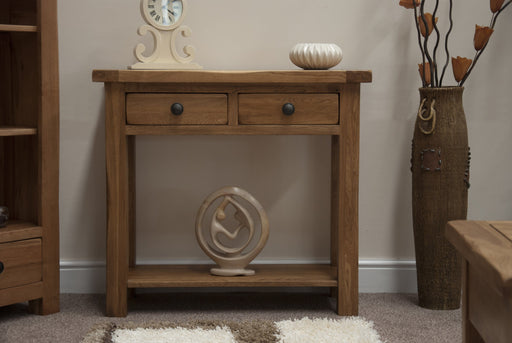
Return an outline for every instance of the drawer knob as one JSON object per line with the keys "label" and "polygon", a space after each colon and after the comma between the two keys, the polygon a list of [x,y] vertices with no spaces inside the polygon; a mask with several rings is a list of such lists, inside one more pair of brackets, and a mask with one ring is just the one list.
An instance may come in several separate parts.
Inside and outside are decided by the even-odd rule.
{"label": "drawer knob", "polygon": [[0,275],[4,270],[4,265],[0,260]]}
{"label": "drawer knob", "polygon": [[293,104],[291,103],[287,103],[283,105],[282,110],[283,114],[287,115],[291,115],[295,112],[295,108]]}
{"label": "drawer knob", "polygon": [[171,112],[175,115],[180,115],[184,112],[184,108],[182,104],[180,103],[175,103],[171,105]]}

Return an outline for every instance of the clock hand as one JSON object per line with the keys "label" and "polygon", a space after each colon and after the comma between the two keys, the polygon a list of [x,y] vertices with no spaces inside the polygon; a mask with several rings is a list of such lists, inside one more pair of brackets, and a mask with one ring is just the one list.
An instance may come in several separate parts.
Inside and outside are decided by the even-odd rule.
{"label": "clock hand", "polygon": [[176,13],[173,11],[169,9],[167,9],[168,15],[168,17],[172,24],[174,22],[176,17]]}

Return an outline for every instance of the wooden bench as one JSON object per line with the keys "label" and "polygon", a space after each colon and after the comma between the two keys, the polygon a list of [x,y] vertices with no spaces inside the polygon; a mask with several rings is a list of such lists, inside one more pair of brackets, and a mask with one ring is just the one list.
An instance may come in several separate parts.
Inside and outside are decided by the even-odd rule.
{"label": "wooden bench", "polygon": [[463,342],[468,343],[508,343],[512,342],[512,221],[495,222],[473,221],[452,221],[447,224],[446,235],[448,239],[456,248],[464,259],[463,266],[463,295],[462,299],[463,333]]}

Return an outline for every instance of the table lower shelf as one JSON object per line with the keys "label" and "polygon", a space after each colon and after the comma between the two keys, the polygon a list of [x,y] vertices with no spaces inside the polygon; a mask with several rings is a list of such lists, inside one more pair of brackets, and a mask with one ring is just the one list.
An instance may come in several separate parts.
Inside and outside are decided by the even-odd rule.
{"label": "table lower shelf", "polygon": [[129,269],[128,278],[128,288],[185,287],[334,287],[338,287],[336,267],[324,264],[278,265],[250,265],[247,269],[253,269],[256,273],[252,276],[245,276],[227,277],[211,275],[209,270],[215,265],[149,265],[137,266]]}

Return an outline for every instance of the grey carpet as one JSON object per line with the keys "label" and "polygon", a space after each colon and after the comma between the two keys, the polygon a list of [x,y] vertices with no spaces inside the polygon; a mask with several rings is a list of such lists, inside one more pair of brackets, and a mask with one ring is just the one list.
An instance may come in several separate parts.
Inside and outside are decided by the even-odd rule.
{"label": "grey carpet", "polygon": [[[140,294],[129,301],[129,315],[125,318],[109,318],[104,316],[104,295],[88,295],[66,294],[61,295],[61,312],[48,316],[27,315],[25,303],[0,308],[0,343],[41,343],[80,342],[81,338],[96,324],[111,322],[132,322],[136,323],[166,321],[185,322],[191,320],[227,320],[231,321],[257,319],[278,320],[305,317],[327,317],[336,318],[333,301],[324,294],[282,293],[201,293],[192,294],[186,293],[164,294]],[[461,342],[461,310],[449,311],[433,311],[417,307],[417,295],[393,294],[360,294],[360,316],[375,323],[375,327],[383,340],[389,343],[443,343]]]}

